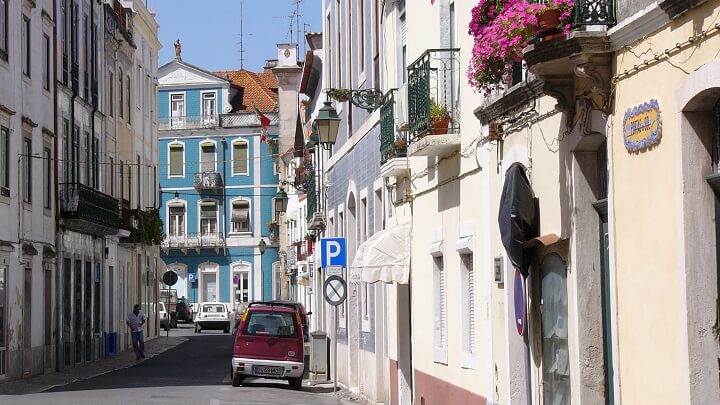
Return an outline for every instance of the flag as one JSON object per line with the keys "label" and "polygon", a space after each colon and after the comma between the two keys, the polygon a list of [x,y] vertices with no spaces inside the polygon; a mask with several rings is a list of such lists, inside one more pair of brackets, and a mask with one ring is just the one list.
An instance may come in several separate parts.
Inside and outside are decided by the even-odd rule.
{"label": "flag", "polygon": [[267,138],[268,128],[270,124],[270,119],[266,116],[255,106],[254,107],[255,113],[257,116],[260,122],[261,126],[261,142],[266,142]]}

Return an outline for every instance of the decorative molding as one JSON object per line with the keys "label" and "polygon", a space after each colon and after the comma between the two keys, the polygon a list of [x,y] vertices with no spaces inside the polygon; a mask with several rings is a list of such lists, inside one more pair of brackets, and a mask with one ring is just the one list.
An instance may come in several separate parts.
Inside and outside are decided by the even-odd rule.
{"label": "decorative molding", "polygon": [[523,58],[526,62],[529,69],[534,73],[537,73],[532,69],[539,65],[548,62],[555,61],[581,54],[599,54],[611,52],[610,40],[605,31],[574,31],[564,39],[560,39],[533,44],[525,48]]}
{"label": "decorative molding", "polygon": [[608,32],[612,50],[618,50],[633,43],[657,31],[670,22],[670,19],[665,11],[655,2],[644,9],[621,21],[619,25],[611,28]]}
{"label": "decorative molding", "polygon": [[54,132],[46,127],[43,126],[42,128],[42,132],[43,134],[54,138],[55,136]]}
{"label": "decorative molding", "polygon": [[0,104],[0,112],[4,113],[11,116],[16,114],[16,112],[10,109],[4,105],[2,104]]}
{"label": "decorative molding", "polygon": [[22,123],[29,126],[33,128],[35,128],[39,125],[33,121],[33,120],[26,116],[22,116]]}
{"label": "decorative molding", "polygon": [[478,119],[482,125],[486,125],[490,122],[519,109],[531,101],[535,98],[543,95],[545,91],[543,81],[535,78],[530,80],[519,83],[507,90],[497,97],[491,98],[488,102],[474,110],[474,114]]}
{"label": "decorative molding", "polygon": [[691,9],[704,3],[707,0],[664,0],[659,2],[659,7],[664,10],[670,19],[673,19],[681,15]]}

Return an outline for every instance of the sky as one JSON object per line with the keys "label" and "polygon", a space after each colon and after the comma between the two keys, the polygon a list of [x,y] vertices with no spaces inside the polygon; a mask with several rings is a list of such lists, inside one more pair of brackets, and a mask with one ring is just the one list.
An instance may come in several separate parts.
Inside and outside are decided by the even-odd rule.
{"label": "sky", "polygon": [[[156,11],[159,24],[159,38],[164,48],[160,49],[159,63],[160,67],[175,57],[174,45],[175,39],[180,39],[182,46],[182,59],[187,62],[210,71],[240,69],[240,11],[242,2],[245,58],[244,65],[246,70],[261,71],[266,59],[277,59],[276,44],[296,41],[294,32],[292,41],[289,36],[290,16],[295,12],[295,0],[147,0],[148,7]],[[321,6],[323,0],[300,0],[300,52],[305,51],[305,42],[302,32],[322,31]]]}

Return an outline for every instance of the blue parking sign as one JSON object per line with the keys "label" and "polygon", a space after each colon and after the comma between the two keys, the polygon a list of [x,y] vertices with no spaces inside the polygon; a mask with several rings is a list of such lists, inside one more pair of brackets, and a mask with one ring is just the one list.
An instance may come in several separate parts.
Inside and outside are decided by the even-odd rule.
{"label": "blue parking sign", "polygon": [[326,268],[330,266],[336,266],[344,268],[347,268],[347,247],[346,238],[321,238],[320,241],[321,265],[322,268]]}
{"label": "blue parking sign", "polygon": [[194,283],[196,280],[196,274],[194,273],[189,273],[188,276],[188,280],[190,283]]}

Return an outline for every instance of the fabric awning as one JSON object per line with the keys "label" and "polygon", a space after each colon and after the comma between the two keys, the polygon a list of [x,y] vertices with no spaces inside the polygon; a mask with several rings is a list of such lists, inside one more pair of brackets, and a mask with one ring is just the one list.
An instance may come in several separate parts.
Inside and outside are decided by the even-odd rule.
{"label": "fabric awning", "polygon": [[378,232],[362,244],[359,248],[350,269],[350,280],[355,281],[361,281],[372,284],[377,282],[407,284],[409,280],[410,258],[410,225],[404,225],[396,228]]}

